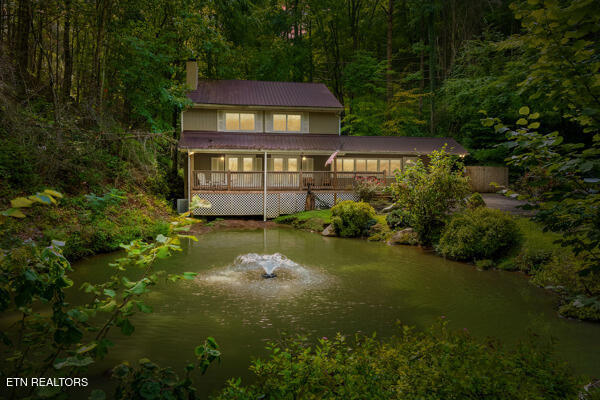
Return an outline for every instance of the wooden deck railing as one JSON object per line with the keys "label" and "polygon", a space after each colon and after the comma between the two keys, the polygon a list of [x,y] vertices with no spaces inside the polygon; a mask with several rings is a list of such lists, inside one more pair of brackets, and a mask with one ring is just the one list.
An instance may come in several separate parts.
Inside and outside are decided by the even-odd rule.
{"label": "wooden deck railing", "polygon": [[[317,190],[351,190],[358,178],[376,178],[388,182],[390,178],[386,178],[385,172],[341,172],[319,171],[279,172],[267,171],[267,190],[274,191],[305,190],[309,188]],[[264,171],[248,172],[214,171],[197,170],[192,172],[192,190],[241,191],[263,190]]]}

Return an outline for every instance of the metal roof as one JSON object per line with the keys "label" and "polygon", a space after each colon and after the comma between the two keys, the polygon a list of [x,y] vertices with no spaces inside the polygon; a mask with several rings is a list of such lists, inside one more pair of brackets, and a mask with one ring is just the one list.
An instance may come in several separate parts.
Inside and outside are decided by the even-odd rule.
{"label": "metal roof", "polygon": [[285,133],[227,132],[205,131],[184,131],[179,142],[179,149],[198,150],[228,150],[283,151],[319,151],[332,152],[338,150],[344,153],[384,153],[407,154],[428,154],[435,150],[439,150],[445,145],[448,153],[461,155],[468,154],[467,150],[452,138],[428,137],[380,136],[342,136],[326,134],[293,134]]}
{"label": "metal roof", "polygon": [[208,104],[248,106],[307,107],[344,109],[340,103],[323,83],[283,82],[232,80],[211,80],[209,81],[199,81],[197,89],[188,93],[188,98],[197,104]]}

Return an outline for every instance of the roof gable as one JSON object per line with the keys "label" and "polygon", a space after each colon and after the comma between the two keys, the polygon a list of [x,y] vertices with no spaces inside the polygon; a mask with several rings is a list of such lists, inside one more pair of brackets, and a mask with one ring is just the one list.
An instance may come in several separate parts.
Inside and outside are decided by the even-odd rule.
{"label": "roof gable", "polygon": [[282,82],[235,80],[213,80],[198,82],[197,89],[188,93],[188,98],[196,104],[208,104],[250,106],[310,107],[342,109],[342,105],[325,85],[321,83]]}

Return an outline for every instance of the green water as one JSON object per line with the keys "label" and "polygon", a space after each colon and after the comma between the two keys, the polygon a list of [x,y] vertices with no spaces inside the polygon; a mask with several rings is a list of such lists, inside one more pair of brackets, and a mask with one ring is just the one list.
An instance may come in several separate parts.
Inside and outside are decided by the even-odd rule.
{"label": "green water", "polygon": [[[396,320],[425,329],[444,315],[455,329],[465,328],[478,337],[495,336],[510,344],[527,337],[528,331],[557,339],[557,356],[569,362],[575,372],[600,377],[600,325],[561,319],[555,313],[557,298],[548,292],[533,286],[521,274],[492,271],[480,272],[469,265],[448,261],[413,247],[391,246],[358,240],[331,238],[289,229],[270,229],[253,231],[219,231],[200,236],[199,241],[184,245],[184,251],[164,261],[158,268],[173,272],[195,271],[201,275],[195,280],[161,285],[150,294],[147,302],[154,307],[154,313],[135,316],[136,332],[130,337],[124,337],[116,328],[109,336],[115,343],[107,359],[89,373],[92,388],[107,384],[102,372],[122,360],[136,360],[147,357],[165,366],[173,366],[179,372],[192,358],[193,348],[207,336],[216,337],[223,353],[222,364],[212,366],[206,376],[195,380],[205,394],[221,387],[226,378],[237,376],[249,379],[248,366],[252,356],[265,356],[264,346],[268,340],[278,338],[282,332],[302,332],[319,336],[331,336],[336,333],[375,332],[381,337],[394,335]],[[279,276],[274,279],[262,279],[259,269],[239,271],[231,267],[236,257],[248,253],[271,254],[280,253],[301,266],[299,271],[276,270]],[[77,264],[72,277],[77,282],[100,281],[110,274],[106,265],[115,255],[93,257]],[[71,293],[71,298],[76,299],[80,294]]]}

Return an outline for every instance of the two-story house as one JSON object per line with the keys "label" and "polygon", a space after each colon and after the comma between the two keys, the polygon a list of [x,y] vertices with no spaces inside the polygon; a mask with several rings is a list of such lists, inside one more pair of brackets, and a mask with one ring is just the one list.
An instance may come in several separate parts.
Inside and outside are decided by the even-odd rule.
{"label": "two-story house", "polygon": [[187,154],[185,169],[185,190],[187,202],[195,196],[209,201],[213,207],[193,209],[195,215],[262,215],[266,218],[305,210],[306,193],[309,189],[316,195],[318,207],[331,206],[341,200],[356,199],[353,189],[354,182],[361,177],[373,177],[388,181],[393,178],[395,171],[445,145],[448,152],[464,155],[468,152],[451,138],[342,136],[340,130],[340,115],[344,108],[324,84],[316,83],[248,81],[236,80],[199,81],[196,61],[187,63],[187,84],[190,89],[188,97],[194,104],[182,113],[179,149]]}

